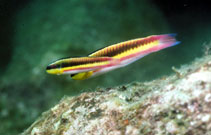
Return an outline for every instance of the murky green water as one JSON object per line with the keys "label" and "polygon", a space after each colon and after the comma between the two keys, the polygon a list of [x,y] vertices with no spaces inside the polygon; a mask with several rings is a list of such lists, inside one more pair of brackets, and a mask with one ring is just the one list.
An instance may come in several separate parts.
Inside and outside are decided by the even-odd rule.
{"label": "murky green water", "polygon": [[[92,1],[72,0],[67,1],[51,0],[21,1],[18,3],[13,1],[9,2],[5,0],[1,2],[2,14],[1,23],[2,27],[0,32],[2,44],[0,48],[1,57],[0,94],[0,121],[1,119],[0,134],[6,135],[19,133],[28,126],[44,111],[55,104],[65,95],[75,95],[85,91],[93,91],[98,87],[111,87],[136,81],[149,81],[173,73],[172,66],[178,67],[202,55],[202,45],[210,42],[210,18],[211,12],[208,4],[201,2],[195,3],[187,1],[177,2],[168,2],[151,0],[149,1],[145,0],[141,1],[135,0],[117,0],[114,2],[104,0],[98,1],[90,0]],[[46,74],[45,69],[48,64],[55,60],[65,57],[87,56],[90,53],[100,48],[126,40],[158,34],[166,34],[168,33],[177,33],[177,38],[181,44],[147,56],[128,66],[88,80],[80,81],[74,81],[68,76],[55,76]]]}

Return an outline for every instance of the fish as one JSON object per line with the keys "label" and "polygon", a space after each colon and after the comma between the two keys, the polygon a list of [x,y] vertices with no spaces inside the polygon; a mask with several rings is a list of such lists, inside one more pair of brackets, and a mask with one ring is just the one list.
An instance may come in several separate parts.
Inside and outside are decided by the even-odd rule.
{"label": "fish", "polygon": [[[84,73],[79,75],[80,77],[81,78],[89,78],[92,74],[92,72],[98,69],[106,68],[111,67],[115,65],[118,65],[118,59],[115,59],[111,57],[80,57],[76,58],[66,58],[58,60],[48,65],[46,69],[46,72],[50,74],[58,74],[56,75],[65,74],[69,74],[73,75],[77,73]],[[72,77],[73,79],[78,76],[74,76],[76,77]]]}
{"label": "fish", "polygon": [[47,66],[46,71],[51,74],[70,74],[73,80],[82,80],[98,75],[105,73],[109,71],[126,66],[138,60],[147,55],[164,49],[170,47],[174,46],[180,43],[180,42],[175,39],[176,34],[164,34],[162,35],[154,35],[143,38],[139,38],[122,42],[112,45],[106,47],[98,50],[90,54],[86,57],[72,58],[68,58],[59,60]]}

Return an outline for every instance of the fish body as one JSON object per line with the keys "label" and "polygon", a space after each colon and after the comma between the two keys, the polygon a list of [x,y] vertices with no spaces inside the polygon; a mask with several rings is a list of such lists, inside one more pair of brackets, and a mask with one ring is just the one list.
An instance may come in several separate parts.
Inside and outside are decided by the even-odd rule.
{"label": "fish body", "polygon": [[179,44],[180,42],[175,40],[175,34],[166,34],[164,35],[157,35],[149,36],[144,38],[140,38],[127,41],[112,45],[99,50],[92,53],[87,57],[62,59],[55,62],[47,66],[47,72],[51,74],[71,74],[71,77],[76,80],[82,80],[101,74],[118,68],[123,67],[151,53]]}
{"label": "fish body", "polygon": [[170,47],[179,43],[179,41],[176,41],[175,36],[175,34],[166,34],[164,35],[155,35],[144,38],[140,38],[123,42],[106,47],[89,55],[89,56],[96,57],[101,57],[105,56],[119,59],[120,60],[122,65],[127,65],[153,52],[155,52],[161,50],[165,48]]}
{"label": "fish body", "polygon": [[56,61],[51,64],[48,65],[46,69],[47,73],[52,74],[58,74],[56,75],[65,74],[75,74],[77,73],[90,71],[103,68],[110,67],[118,64],[118,60],[111,57],[81,57],[77,58],[67,58],[59,60]]}

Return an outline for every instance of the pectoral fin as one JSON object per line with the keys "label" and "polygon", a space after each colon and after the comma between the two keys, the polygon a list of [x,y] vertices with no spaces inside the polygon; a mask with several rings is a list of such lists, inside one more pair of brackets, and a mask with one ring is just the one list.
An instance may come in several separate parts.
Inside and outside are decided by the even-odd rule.
{"label": "pectoral fin", "polygon": [[93,72],[94,71],[87,71],[89,72],[84,72],[73,74],[70,75],[72,79],[77,80],[83,80],[88,78],[92,76]]}

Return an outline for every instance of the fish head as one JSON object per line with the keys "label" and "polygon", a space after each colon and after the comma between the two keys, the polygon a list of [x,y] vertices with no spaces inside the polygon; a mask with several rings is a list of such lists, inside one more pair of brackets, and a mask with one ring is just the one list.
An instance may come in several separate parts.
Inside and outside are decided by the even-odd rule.
{"label": "fish head", "polygon": [[46,72],[50,74],[57,74],[58,75],[63,74],[63,71],[61,67],[62,67],[62,62],[58,61],[55,62],[50,64],[46,67]]}

